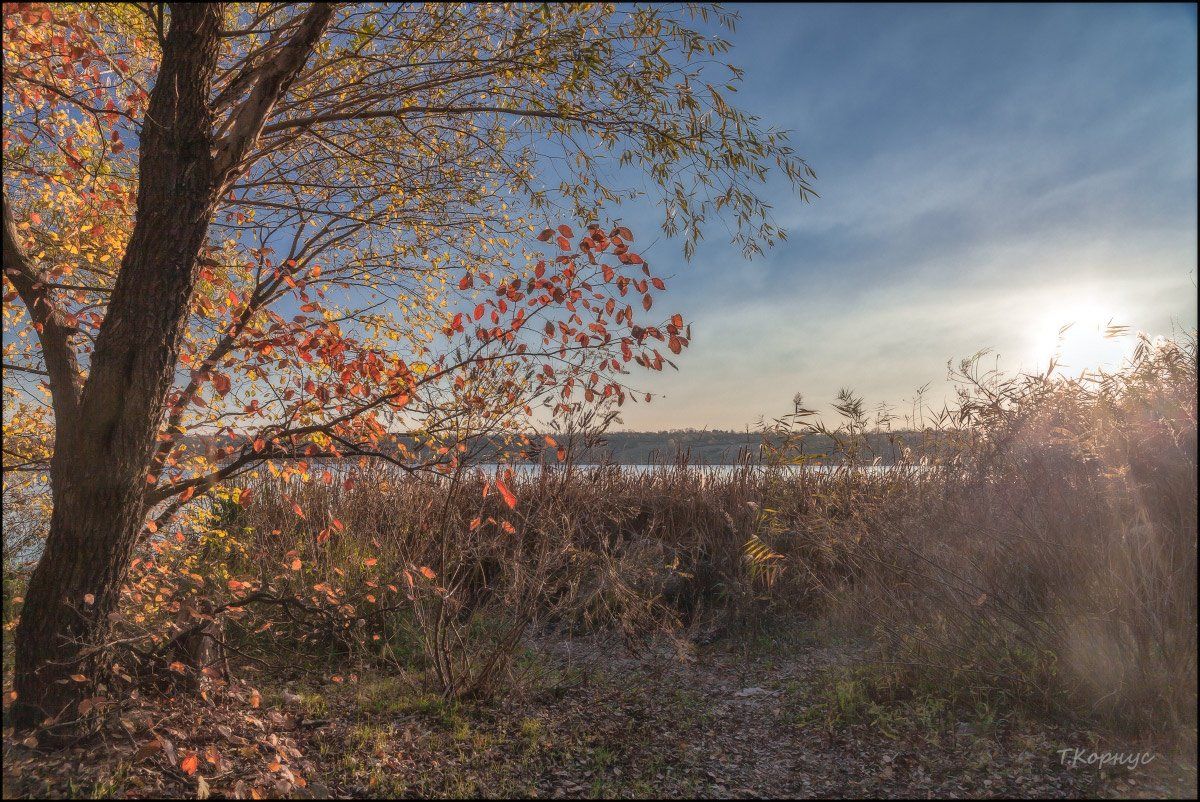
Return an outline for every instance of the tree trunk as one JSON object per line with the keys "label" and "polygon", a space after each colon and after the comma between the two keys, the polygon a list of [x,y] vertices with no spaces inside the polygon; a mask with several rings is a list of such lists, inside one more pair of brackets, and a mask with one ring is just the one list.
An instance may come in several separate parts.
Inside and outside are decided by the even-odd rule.
{"label": "tree trunk", "polygon": [[150,467],[194,287],[196,261],[213,212],[215,189],[212,116],[208,100],[216,63],[222,4],[173,4],[160,70],[141,132],[140,175],[135,223],[94,349],[76,420],[55,422],[60,426],[50,472],[53,512],[45,550],[31,578],[15,639],[13,725],[25,730],[48,719],[69,722],[88,685],[70,680],[72,674],[94,675],[92,668],[77,661],[80,647],[103,639],[144,521]]}

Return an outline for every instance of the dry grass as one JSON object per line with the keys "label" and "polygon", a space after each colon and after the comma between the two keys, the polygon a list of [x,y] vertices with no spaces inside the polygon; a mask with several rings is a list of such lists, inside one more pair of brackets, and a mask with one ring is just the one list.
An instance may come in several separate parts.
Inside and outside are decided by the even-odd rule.
{"label": "dry grass", "polygon": [[[255,560],[285,564],[294,553],[306,566],[296,583],[321,577],[344,586],[429,565],[443,593],[414,592],[406,637],[422,640],[430,664],[488,651],[479,639],[502,651],[528,627],[619,628],[633,641],[651,631],[718,624],[746,628],[774,614],[817,616],[876,639],[892,685],[930,688],[954,701],[998,703],[1132,729],[1195,728],[1196,683],[1196,356],[1194,339],[1154,344],[1144,340],[1126,370],[1071,379],[1048,376],[1000,377],[964,364],[959,402],[922,449],[888,472],[861,469],[869,454],[831,471],[792,470],[791,436],[813,428],[803,413],[780,422],[773,465],[704,471],[680,463],[641,473],[605,466],[520,472],[510,484],[520,503],[510,512],[494,492],[485,499],[482,473],[430,485],[388,471],[354,470],[355,488],[261,484],[235,522],[253,534]],[[862,443],[863,417],[849,396],[846,422],[835,431],[850,454]],[[317,532],[332,517],[345,523],[345,533],[318,545]],[[306,527],[279,498],[295,499],[316,524]],[[442,674],[471,676],[474,669],[437,668]],[[380,563],[370,571],[361,567],[368,554]],[[430,633],[448,618],[452,632]]]}
{"label": "dry grass", "polygon": [[[876,643],[877,693],[895,697],[928,694],[949,704],[1025,711],[1124,731],[1196,733],[1196,346],[1195,337],[1156,343],[1143,340],[1129,365],[1112,375],[1006,377],[963,365],[958,402],[896,468],[870,471],[863,408],[850,394],[842,397],[843,423],[830,432],[802,410],[776,423],[769,463],[706,471],[681,463],[643,472],[612,466],[569,466],[517,473],[509,482],[518,504],[510,510],[485,474],[471,471],[451,480],[419,480],[390,469],[354,466],[332,483],[258,480],[246,505],[210,500],[211,518],[184,546],[203,592],[225,599],[227,577],[257,577],[279,597],[293,596],[304,606],[270,606],[230,617],[230,642],[252,653],[270,636],[269,648],[340,660],[348,653],[393,666],[451,699],[489,696],[521,674],[517,646],[530,634],[619,631],[633,648],[657,634],[672,633],[683,650],[715,627],[740,638],[767,622],[822,619],[834,631],[852,632]],[[800,436],[815,429],[834,434],[850,460],[833,470],[801,470]]]}

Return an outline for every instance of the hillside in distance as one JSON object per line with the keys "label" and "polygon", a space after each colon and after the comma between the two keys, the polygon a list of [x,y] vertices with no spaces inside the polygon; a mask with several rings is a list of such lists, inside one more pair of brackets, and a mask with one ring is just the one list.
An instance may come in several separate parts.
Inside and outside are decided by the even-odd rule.
{"label": "hillside in distance", "polygon": [[[766,433],[759,431],[736,431],[713,429],[683,429],[652,432],[616,431],[587,437],[557,433],[549,433],[558,445],[569,448],[570,459],[577,464],[599,464],[646,465],[682,462],[695,465],[731,465],[744,461],[759,462]],[[532,432],[527,436],[531,446],[526,448],[494,438],[473,442],[471,449],[471,461],[477,463],[502,462],[557,462],[555,450],[543,446],[544,434]],[[865,433],[865,446],[860,453],[859,460],[887,465],[895,463],[905,447],[915,448],[931,435],[917,431],[880,432]],[[819,434],[809,434],[802,437],[800,451],[816,463],[836,464],[845,460],[845,455],[831,437]],[[193,435],[188,438],[192,446],[215,456],[218,448],[238,441],[207,435]],[[396,434],[396,442],[402,442],[412,451],[414,443],[408,436]]]}
{"label": "hillside in distance", "polygon": [[[577,451],[576,460],[581,463],[658,464],[683,460],[691,464],[717,465],[738,463],[743,460],[759,461],[765,434],[760,431],[741,431],[685,429],[653,432],[620,431],[605,433],[597,444]],[[904,431],[900,432],[875,432],[866,434],[867,460],[877,459],[882,464],[894,463],[905,446],[915,447],[924,436],[921,432]],[[844,457],[834,440],[826,435],[810,434],[803,437],[801,451],[817,462],[841,462]]]}

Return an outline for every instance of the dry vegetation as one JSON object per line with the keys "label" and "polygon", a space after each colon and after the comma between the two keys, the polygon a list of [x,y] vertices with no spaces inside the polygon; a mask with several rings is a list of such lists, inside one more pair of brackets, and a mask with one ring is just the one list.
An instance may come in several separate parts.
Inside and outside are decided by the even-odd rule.
{"label": "dry vegetation", "polygon": [[[963,364],[958,402],[897,469],[870,471],[862,406],[849,394],[842,399],[843,422],[831,431],[801,409],[775,423],[769,464],[707,471],[681,464],[635,473],[616,466],[547,468],[511,476],[512,507],[489,477],[475,471],[431,483],[390,470],[354,467],[333,483],[266,480],[232,490],[244,503],[210,499],[187,539],[149,547],[127,593],[121,626],[134,644],[95,715],[131,724],[115,689],[140,684],[178,654],[178,635],[206,599],[237,678],[225,688],[201,680],[206,699],[246,702],[250,682],[289,703],[306,757],[291,769],[340,793],[511,794],[718,793],[702,767],[678,754],[634,758],[604,746],[607,785],[596,786],[567,750],[567,710],[608,683],[654,683],[639,669],[613,673],[631,654],[663,658],[663,643],[685,665],[715,648],[782,662],[833,643],[853,645],[761,691],[775,701],[758,712],[782,726],[860,734],[859,746],[880,734],[924,738],[1020,721],[1099,734],[1113,742],[1194,747],[1196,727],[1196,341],[1142,341],[1126,369],[1070,379],[1046,375],[1008,378]],[[796,470],[798,437],[815,427],[834,435],[853,459],[833,470]],[[615,636],[625,649],[601,652],[598,685],[580,680],[560,658],[563,643]],[[360,764],[365,754],[391,754],[398,740],[459,768],[431,779],[409,764]],[[192,582],[172,585],[161,613],[139,614],[148,576],[176,576],[162,565],[191,567]],[[867,793],[866,787],[839,785],[752,787],[766,775],[742,776],[746,793]],[[1050,781],[1045,755],[1022,771],[1042,772],[1047,786],[999,783],[1007,792],[1073,794],[1098,790]],[[978,794],[990,787],[965,774],[959,781],[884,788]],[[706,706],[659,697],[656,703],[676,728]],[[639,731],[614,740],[629,745],[657,738],[642,712],[623,724]],[[276,773],[251,786],[275,793],[300,791]],[[497,751],[522,758],[502,770],[478,760]],[[623,706],[570,725],[599,727]],[[703,742],[713,723],[700,721],[684,738]],[[439,721],[432,735],[402,722]],[[305,736],[306,721],[334,728]],[[168,675],[193,670],[174,661]]]}

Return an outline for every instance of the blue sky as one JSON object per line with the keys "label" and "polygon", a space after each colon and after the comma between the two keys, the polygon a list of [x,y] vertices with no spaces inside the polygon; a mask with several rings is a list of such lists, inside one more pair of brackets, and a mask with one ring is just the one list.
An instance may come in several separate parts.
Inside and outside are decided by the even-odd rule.
{"label": "blue sky", "polygon": [[[674,242],[641,243],[658,274],[675,274],[665,305],[694,321],[692,346],[679,361],[680,372],[638,378],[636,384],[666,397],[625,410],[626,428],[739,428],[787,411],[795,391],[821,409],[846,385],[875,402],[904,405],[918,387],[932,381],[929,398],[941,402],[947,362],[991,347],[1007,370],[1037,370],[1055,350],[1058,327],[1074,322],[1060,348],[1068,371],[1118,359],[1129,344],[1102,340],[1097,329],[1110,319],[1155,334],[1196,327],[1197,201],[1197,19],[1195,6],[1047,6],[743,5],[730,60],[747,71],[739,103],[771,125],[793,131],[792,143],[817,171],[820,200],[801,205],[781,182],[766,189],[791,237],[767,255],[746,263],[714,225],[693,263],[684,264]],[[652,210],[623,209],[627,223]]]}

